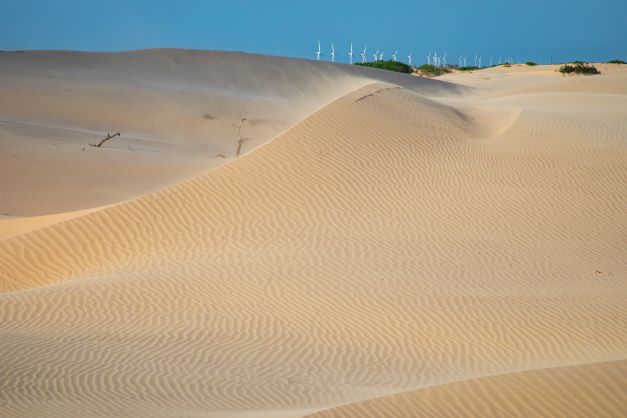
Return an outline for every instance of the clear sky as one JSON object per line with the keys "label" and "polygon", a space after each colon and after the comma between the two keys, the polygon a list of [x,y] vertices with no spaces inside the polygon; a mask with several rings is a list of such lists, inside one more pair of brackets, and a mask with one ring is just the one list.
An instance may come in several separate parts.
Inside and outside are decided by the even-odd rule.
{"label": "clear sky", "polygon": [[499,55],[546,63],[552,55],[554,62],[573,60],[603,61],[615,58],[627,60],[627,0],[458,0],[348,1],[312,0],[306,1],[180,0],[174,1],[144,0],[0,0],[0,50],[55,49],[110,51],[162,47],[231,50],[314,59],[317,39],[322,42],[323,53],[329,52],[331,41],[335,43],[338,61],[346,61],[349,41],[353,41],[356,58],[365,44],[370,54],[377,49],[386,51],[386,59],[397,48],[399,60],[406,60],[409,52],[413,52],[414,62],[424,62],[429,52],[447,53],[448,63],[456,63],[460,54],[467,54],[469,65],[476,51],[483,57],[483,64],[488,64],[491,55],[495,61]]}

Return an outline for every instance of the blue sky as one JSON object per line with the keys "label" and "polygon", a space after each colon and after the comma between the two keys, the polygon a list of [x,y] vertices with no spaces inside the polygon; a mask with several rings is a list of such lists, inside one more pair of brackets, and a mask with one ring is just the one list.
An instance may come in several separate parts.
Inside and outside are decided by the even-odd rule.
{"label": "blue sky", "polygon": [[58,49],[110,51],[162,47],[231,50],[307,58],[313,58],[317,40],[322,41],[324,53],[329,51],[332,40],[338,52],[337,60],[345,62],[349,42],[353,41],[355,51],[367,44],[369,51],[385,50],[387,59],[395,48],[399,50],[399,60],[412,51],[415,63],[425,61],[429,52],[447,53],[448,61],[455,64],[460,53],[467,55],[469,64],[476,51],[483,57],[483,63],[488,65],[489,57],[509,56],[545,62],[552,56],[555,62],[575,59],[597,61],[618,58],[627,60],[627,0],[543,0],[512,0],[384,1],[289,1],[275,0],[257,1],[227,0],[218,2],[194,0],[165,1],[157,0],[0,0],[0,50],[35,49]]}

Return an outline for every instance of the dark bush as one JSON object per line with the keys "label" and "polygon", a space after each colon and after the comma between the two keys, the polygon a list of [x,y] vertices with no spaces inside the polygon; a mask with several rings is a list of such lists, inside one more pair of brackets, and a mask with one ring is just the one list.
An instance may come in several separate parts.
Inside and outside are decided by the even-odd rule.
{"label": "dark bush", "polygon": [[458,68],[461,71],[468,71],[479,70],[480,68],[481,67],[473,66],[463,66]]}
{"label": "dark bush", "polygon": [[451,72],[448,68],[442,67],[438,67],[433,65],[427,64],[423,64],[417,68],[417,70],[425,75],[430,76],[438,76],[446,73],[450,73]]}
{"label": "dark bush", "polygon": [[559,68],[559,72],[563,74],[580,74],[589,75],[600,74],[600,72],[597,68],[592,65],[585,63],[578,62],[573,64],[564,64]]}
{"label": "dark bush", "polygon": [[532,61],[528,61],[527,60],[526,65],[531,66],[535,66],[538,64]]}
{"label": "dark bush", "polygon": [[617,59],[613,59],[615,60],[611,60],[606,63],[610,64],[627,64],[625,61]]}
{"label": "dark bush", "polygon": [[390,60],[385,61],[378,61],[361,63],[359,62],[354,64],[357,65],[382,69],[392,71],[409,74],[413,72],[412,67],[404,63],[396,61]]}
{"label": "dark bush", "polygon": [[503,64],[503,67],[511,67],[511,64],[507,62]]}

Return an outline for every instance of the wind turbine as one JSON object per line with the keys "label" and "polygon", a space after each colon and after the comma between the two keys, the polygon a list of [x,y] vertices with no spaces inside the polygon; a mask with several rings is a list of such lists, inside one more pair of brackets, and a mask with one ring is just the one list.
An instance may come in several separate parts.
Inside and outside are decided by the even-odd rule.
{"label": "wind turbine", "polygon": [[412,55],[410,52],[408,55],[408,65],[411,66],[412,62]]}
{"label": "wind turbine", "polygon": [[474,63],[474,67],[477,67],[478,53],[475,54]]}
{"label": "wind turbine", "polygon": [[397,61],[397,56],[398,50],[394,50],[396,51],[392,54],[393,61]]}
{"label": "wind turbine", "polygon": [[376,50],[374,54],[373,53],[374,61],[377,61],[378,59],[378,52],[380,51]]}
{"label": "wind turbine", "polygon": [[361,54],[362,59],[362,63],[365,63],[366,59],[366,46],[364,46],[364,49],[362,53]]}
{"label": "wind turbine", "polygon": [[478,67],[481,67],[482,58],[480,56],[478,59]]}
{"label": "wind turbine", "polygon": [[427,64],[430,65],[431,65],[431,53],[429,53],[427,57]]}
{"label": "wind turbine", "polygon": [[446,66],[446,52],[442,58],[442,66]]}
{"label": "wind turbine", "polygon": [[331,60],[332,64],[334,62],[335,52],[334,48],[334,44],[332,42],[331,47],[332,51],[331,52]]}
{"label": "wind turbine", "polygon": [[384,58],[385,51],[381,52],[381,53],[379,57],[380,60],[383,61],[383,56]]}
{"label": "wind turbine", "polygon": [[318,50],[316,52],[316,56],[318,61],[320,60],[321,52],[321,48],[320,41],[318,41]]}
{"label": "wind turbine", "polygon": [[435,66],[439,66],[439,59],[437,55],[437,50],[434,54],[433,58],[434,64]]}
{"label": "wind turbine", "polygon": [[353,58],[353,45],[351,41],[350,46],[349,59],[349,63],[352,64]]}

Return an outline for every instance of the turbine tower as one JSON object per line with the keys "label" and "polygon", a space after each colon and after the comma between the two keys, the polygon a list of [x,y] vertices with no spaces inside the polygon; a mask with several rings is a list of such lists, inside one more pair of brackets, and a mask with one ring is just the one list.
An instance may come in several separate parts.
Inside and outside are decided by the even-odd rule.
{"label": "turbine tower", "polygon": [[408,55],[408,65],[411,66],[412,62],[412,55],[410,52]]}
{"label": "turbine tower", "polygon": [[331,60],[332,64],[334,62],[335,54],[334,45],[332,41],[331,46]]}
{"label": "turbine tower", "polygon": [[397,56],[398,50],[394,50],[396,51],[392,54],[392,57],[393,61],[397,61]]}
{"label": "turbine tower", "polygon": [[442,58],[442,66],[446,66],[446,52]]}
{"label": "turbine tower", "polygon": [[431,65],[431,53],[429,53],[427,57],[427,64],[430,65]]}
{"label": "turbine tower", "polygon": [[374,61],[376,61],[378,60],[378,51],[377,49],[373,55],[374,59]]}
{"label": "turbine tower", "polygon": [[364,49],[362,53],[361,52],[362,63],[365,63],[366,61],[366,46],[364,46]]}
{"label": "turbine tower", "polygon": [[383,59],[385,51],[381,52],[381,53],[379,57],[380,60],[383,61]]}
{"label": "turbine tower", "polygon": [[350,46],[349,59],[349,63],[352,64],[353,62],[353,45],[351,41]]}
{"label": "turbine tower", "polygon": [[316,52],[316,56],[318,61],[320,60],[321,52],[321,48],[320,41],[318,41],[318,48]]}

